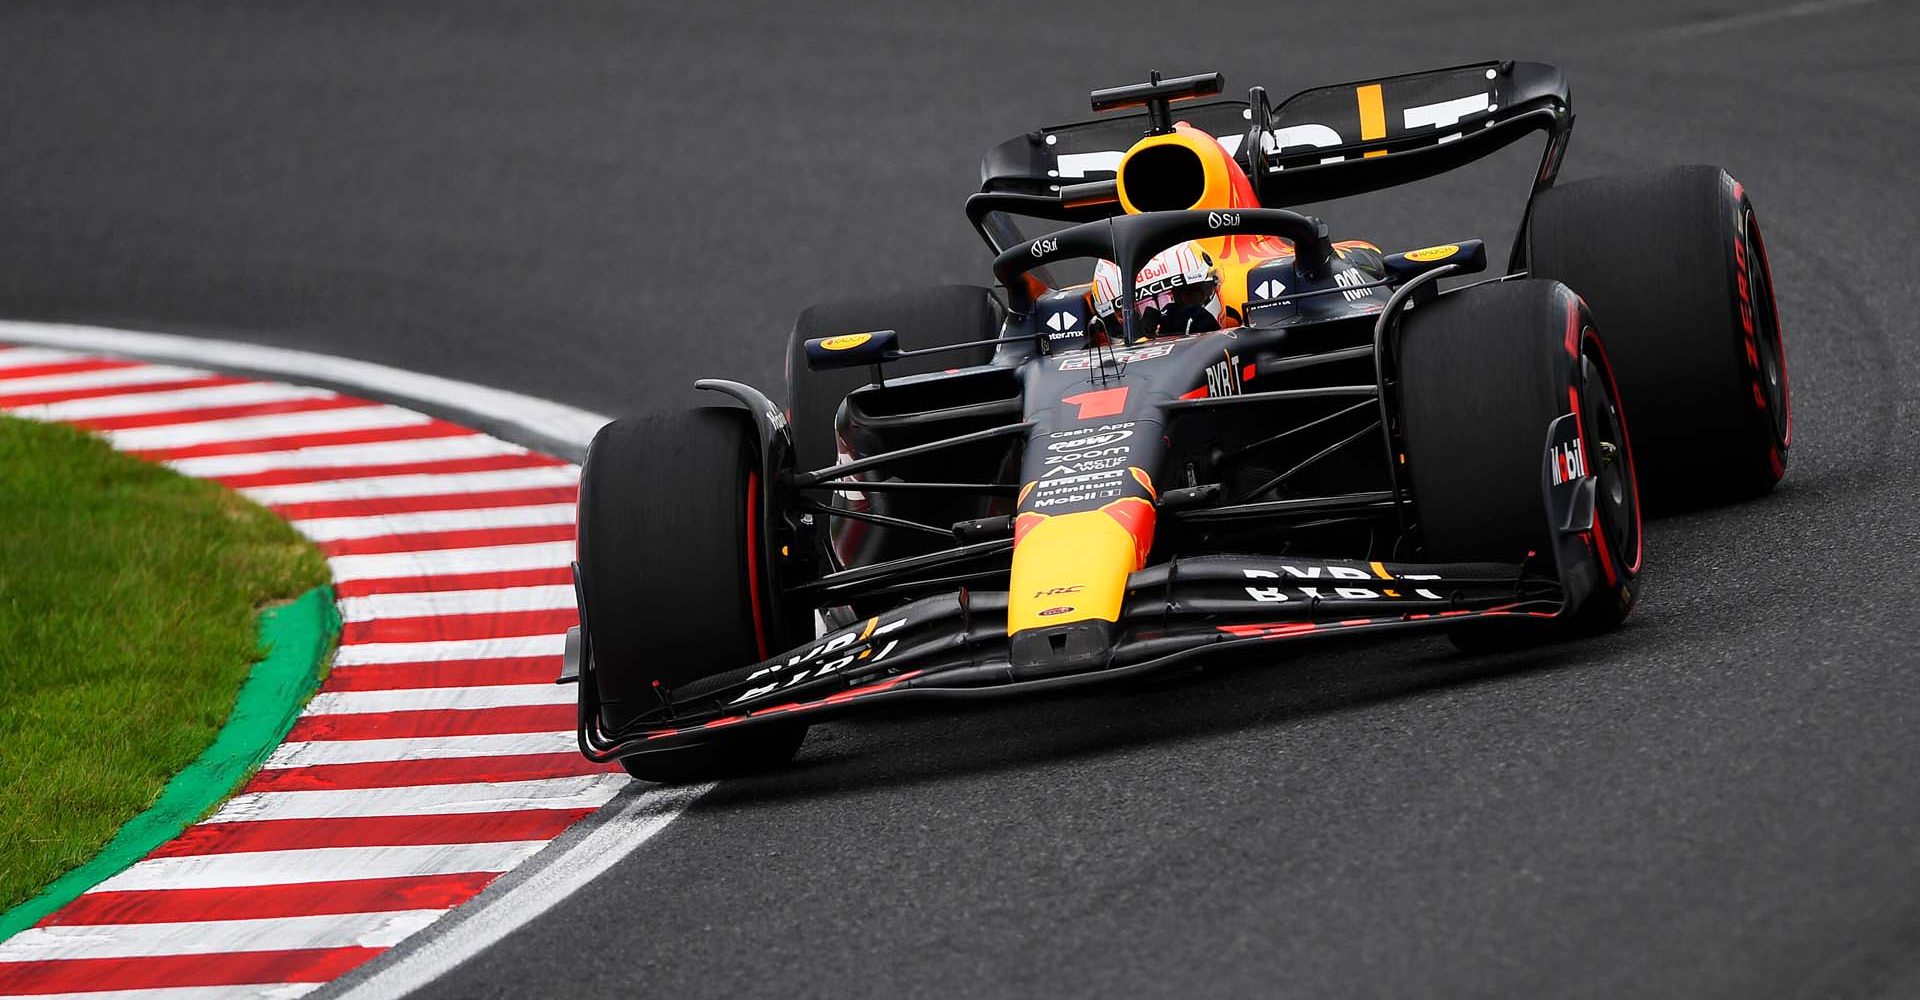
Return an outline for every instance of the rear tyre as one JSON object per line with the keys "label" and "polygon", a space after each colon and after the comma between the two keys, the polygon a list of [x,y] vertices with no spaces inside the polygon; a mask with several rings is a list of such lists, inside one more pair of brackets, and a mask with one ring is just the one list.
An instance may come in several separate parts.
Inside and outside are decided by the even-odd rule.
{"label": "rear tyre", "polygon": [[1686,166],[1658,172],[1588,179],[1542,192],[1532,205],[1528,233],[1530,276],[1563,281],[1583,298],[1604,334],[1626,408],[1635,415],[1639,466],[1649,506],[1667,511],[1747,499],[1771,489],[1784,474],[1791,438],[1791,402],[1784,349],[1765,248],[1751,203],[1738,183],[1716,166]]}
{"label": "rear tyre", "polygon": [[1599,481],[1592,543],[1604,573],[1603,585],[1551,626],[1531,618],[1498,618],[1467,623],[1452,633],[1457,645],[1470,651],[1597,632],[1618,626],[1637,600],[1642,543],[1638,492],[1625,422],[1604,349],[1580,300],[1558,282],[1523,280],[1481,286],[1444,296],[1409,313],[1402,328],[1398,388],[1409,478],[1427,558],[1435,562],[1533,564],[1553,558],[1542,480],[1549,424],[1578,405],[1582,449]]}
{"label": "rear tyre", "polygon": [[[614,731],[663,706],[663,698],[689,681],[759,661],[795,639],[762,617],[770,584],[761,559],[757,445],[744,413],[726,409],[697,409],[616,420],[597,432],[582,469],[578,516],[578,553],[582,619],[590,668],[580,682],[597,684],[603,727]],[[628,773],[644,780],[670,782],[702,780],[777,766],[793,758],[807,726],[796,724],[720,736],[702,744],[622,758]]]}
{"label": "rear tyre", "polygon": [[[844,396],[872,381],[869,369],[811,371],[806,366],[803,345],[810,338],[884,329],[896,330],[903,351],[996,339],[1004,318],[1000,304],[989,289],[978,286],[947,285],[908,289],[895,292],[844,299],[813,305],[801,313],[791,334],[787,363],[788,409],[798,469],[808,470],[826,467],[836,461],[834,419]],[[887,374],[903,376],[987,363],[992,357],[992,346],[983,344],[975,350],[951,352],[887,365]]]}

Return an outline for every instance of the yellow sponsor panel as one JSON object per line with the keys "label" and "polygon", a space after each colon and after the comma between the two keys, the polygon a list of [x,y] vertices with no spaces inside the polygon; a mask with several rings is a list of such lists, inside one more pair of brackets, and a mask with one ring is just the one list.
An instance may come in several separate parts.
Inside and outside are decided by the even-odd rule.
{"label": "yellow sponsor panel", "polygon": [[1119,521],[1101,510],[1051,516],[1030,528],[1018,543],[1013,554],[1008,619],[1008,635],[1027,629],[1092,619],[1118,621],[1128,580],[1137,560],[1135,539]]}
{"label": "yellow sponsor panel", "polygon": [[859,333],[838,336],[827,338],[821,341],[820,345],[823,349],[831,351],[844,351],[859,347],[872,339],[872,333]]}
{"label": "yellow sponsor panel", "polygon": [[1403,255],[1406,259],[1419,262],[1426,262],[1444,259],[1453,255],[1459,251],[1459,245],[1450,244],[1407,251]]}

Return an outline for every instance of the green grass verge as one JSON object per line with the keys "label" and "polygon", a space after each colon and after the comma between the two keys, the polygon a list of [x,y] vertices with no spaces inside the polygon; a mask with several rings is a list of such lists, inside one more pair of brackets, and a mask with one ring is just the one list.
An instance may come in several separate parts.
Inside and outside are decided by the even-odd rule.
{"label": "green grass verge", "polygon": [[262,648],[255,612],[327,582],[322,555],[274,514],[213,483],[197,481],[115,452],[101,440],[68,428],[0,416],[0,912],[12,907],[98,851],[126,821],[150,807],[170,778],[212,744]]}

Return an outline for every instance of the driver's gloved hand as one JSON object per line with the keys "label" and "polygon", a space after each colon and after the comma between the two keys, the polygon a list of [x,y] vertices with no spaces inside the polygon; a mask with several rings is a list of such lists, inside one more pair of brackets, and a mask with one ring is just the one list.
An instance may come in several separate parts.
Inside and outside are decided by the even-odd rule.
{"label": "driver's gloved hand", "polygon": [[1151,336],[1176,336],[1220,330],[1220,323],[1203,305],[1189,305],[1175,304],[1157,315],[1158,328]]}

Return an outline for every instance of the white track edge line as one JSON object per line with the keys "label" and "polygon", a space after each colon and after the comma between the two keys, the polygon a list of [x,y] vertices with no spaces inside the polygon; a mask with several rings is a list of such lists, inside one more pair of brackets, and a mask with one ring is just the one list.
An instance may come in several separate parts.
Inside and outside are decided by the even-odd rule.
{"label": "white track edge line", "polygon": [[332,1000],[397,1000],[426,985],[545,912],[612,867],[639,846],[656,835],[714,785],[656,786],[637,793],[626,793],[573,828],[587,831],[576,840],[563,833],[561,849],[538,856],[528,864],[540,866],[517,880],[518,870],[503,877],[502,882],[512,882],[496,894],[491,887],[471,905],[454,909],[439,926],[441,931],[405,942],[358,973],[350,973],[340,981],[351,983],[344,990],[328,992]]}
{"label": "white track edge line", "polygon": [[477,424],[510,424],[537,435],[583,448],[609,417],[587,410],[502,389],[404,370],[376,363],[305,351],[238,342],[72,324],[0,320],[0,341],[121,354],[153,360],[174,361],[271,374],[305,382],[330,382],[413,401],[430,409],[447,405],[471,415]]}

